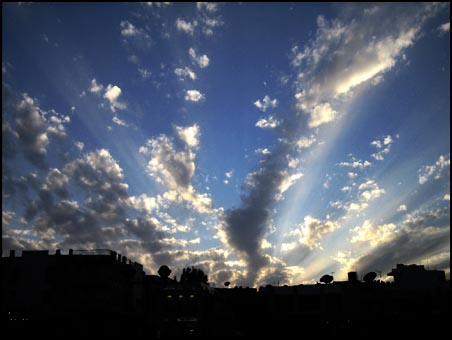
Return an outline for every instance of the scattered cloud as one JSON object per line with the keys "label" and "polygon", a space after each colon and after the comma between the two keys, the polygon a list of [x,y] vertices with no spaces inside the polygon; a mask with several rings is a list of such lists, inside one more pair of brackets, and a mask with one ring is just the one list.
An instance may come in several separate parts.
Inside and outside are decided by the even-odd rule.
{"label": "scattered cloud", "polygon": [[[383,161],[385,155],[389,154],[391,147],[391,146],[394,142],[394,140],[392,136],[388,135],[385,136],[381,138],[383,139],[373,141],[369,144],[373,146],[377,149],[377,152],[370,155],[376,160],[379,161]],[[398,135],[396,135],[395,138],[398,138]]]}
{"label": "scattered cloud", "polygon": [[119,97],[122,93],[122,90],[118,86],[109,84],[106,89],[104,94],[104,98],[105,98],[109,101],[110,105],[110,110],[115,113],[116,109],[123,110],[127,108],[127,104],[118,101]]}
{"label": "scattered cloud", "polygon": [[269,108],[276,108],[278,104],[278,100],[277,99],[273,99],[273,101],[267,94],[262,100],[258,100],[255,102],[254,103],[255,106],[263,112],[264,112]]}
{"label": "scattered cloud", "polygon": [[436,180],[440,179],[446,172],[450,172],[450,154],[446,155],[441,155],[436,162],[432,165],[426,165],[422,167],[422,168],[418,170],[419,176],[419,184],[424,184],[432,178]]}
{"label": "scattered cloud", "polygon": [[185,99],[186,101],[199,102],[205,100],[205,95],[197,90],[187,90],[186,92]]}
{"label": "scattered cloud", "polygon": [[443,24],[438,27],[437,30],[439,31],[440,35],[443,35],[449,32],[450,32],[450,22],[447,22]]}
{"label": "scattered cloud", "polygon": [[262,118],[257,121],[255,125],[257,127],[264,129],[271,129],[275,128],[280,125],[280,121],[279,121],[273,116],[269,116],[266,118]]}
{"label": "scattered cloud", "polygon": [[194,80],[197,78],[196,73],[189,68],[187,67],[183,68],[176,68],[174,71],[174,73],[178,76],[180,80],[183,80],[188,77],[189,78],[193,80]]}
{"label": "scattered cloud", "polygon": [[200,68],[206,68],[208,65],[209,67],[210,60],[207,55],[198,55],[195,49],[194,48],[190,48],[188,52],[192,61],[197,64]]}
{"label": "scattered cloud", "polygon": [[197,21],[192,22],[188,22],[182,19],[178,18],[177,18],[176,22],[176,26],[179,31],[182,31],[188,34],[193,35],[195,27],[197,26]]}

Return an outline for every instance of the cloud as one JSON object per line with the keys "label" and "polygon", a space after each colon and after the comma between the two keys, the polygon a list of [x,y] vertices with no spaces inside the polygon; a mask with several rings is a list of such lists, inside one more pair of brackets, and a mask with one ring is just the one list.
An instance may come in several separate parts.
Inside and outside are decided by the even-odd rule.
{"label": "cloud", "polygon": [[[390,224],[389,225],[371,228],[358,229],[358,233],[361,232],[371,243],[372,233],[383,239],[375,238],[373,242],[375,243],[373,248],[366,254],[353,261],[351,267],[363,272],[379,270],[384,271],[389,271],[391,266],[397,263],[416,263],[423,262],[435,255],[447,251],[450,247],[450,208],[443,209],[421,210],[408,216],[398,228],[398,232],[390,235],[390,231],[395,228]],[[450,261],[447,261],[441,269],[445,270],[450,268]],[[369,234],[365,235],[367,230]]]}
{"label": "cloud", "polygon": [[295,229],[290,232],[290,236],[296,236],[298,239],[298,244],[306,246],[311,249],[316,248],[320,246],[320,242],[324,235],[332,232],[339,228],[339,224],[336,222],[328,220],[324,221],[314,218],[310,216],[306,216],[303,223],[301,224]]}
{"label": "cloud", "polygon": [[125,39],[123,40],[126,44],[129,41],[133,43],[136,47],[143,48],[149,48],[151,44],[151,39],[149,35],[145,30],[138,28],[127,20],[123,20],[120,24],[121,36]]}
{"label": "cloud", "polygon": [[179,31],[182,31],[188,34],[193,35],[195,27],[197,26],[197,21],[192,22],[188,22],[179,18],[177,18],[176,22],[176,26]]}
{"label": "cloud", "polygon": [[450,22],[447,22],[443,24],[438,27],[437,30],[439,31],[440,35],[443,35],[449,32],[450,32]]}
{"label": "cloud", "polygon": [[126,127],[131,126],[128,124],[123,120],[122,120],[116,116],[115,115],[112,119],[113,122],[118,125]]}
{"label": "cloud", "polygon": [[89,89],[90,92],[93,93],[98,93],[103,90],[103,85],[97,83],[96,79],[95,78],[91,80],[91,87]]}
{"label": "cloud", "polygon": [[176,68],[174,71],[174,73],[178,76],[180,80],[183,80],[188,77],[193,80],[197,79],[196,73],[191,70],[190,68],[186,67],[184,68]]}
{"label": "cloud", "polygon": [[[378,151],[375,153],[371,154],[371,155],[375,160],[379,161],[383,161],[385,155],[389,154],[391,147],[391,146],[394,142],[394,140],[392,136],[388,135],[385,136],[381,138],[383,139],[373,141],[369,144],[375,147]],[[395,138],[398,138],[398,135],[396,135]]]}
{"label": "cloud", "polygon": [[317,31],[313,39],[302,49],[296,45],[292,48],[292,65],[299,71],[296,83],[297,92],[295,96],[298,108],[308,116],[310,127],[316,127],[333,121],[339,117],[341,104],[348,102],[355,92],[365,85],[371,85],[384,74],[393,68],[402,57],[405,50],[413,45],[421,30],[423,23],[435,14],[442,5],[434,4],[414,5],[404,9],[402,14],[396,16],[397,11],[393,5],[379,5],[379,11],[368,11],[364,8],[350,6],[348,15],[353,14],[353,20],[347,21],[336,19],[329,21],[322,16],[317,17]]}
{"label": "cloud", "polygon": [[109,84],[106,89],[102,84],[98,84],[94,77],[91,81],[91,86],[88,90],[92,93],[97,94],[101,94],[103,91],[103,97],[109,102],[111,111],[115,113],[116,109],[123,110],[127,108],[126,104],[119,101],[119,97],[122,93],[121,88],[115,85]]}
{"label": "cloud", "polygon": [[118,101],[119,97],[122,93],[122,90],[118,86],[109,84],[106,89],[103,97],[107,99],[109,101],[110,105],[110,110],[115,113],[116,109],[123,110],[127,108],[127,105]]}
{"label": "cloud", "polygon": [[267,94],[262,100],[258,100],[255,102],[254,103],[255,106],[263,112],[264,112],[269,108],[276,108],[278,104],[278,100],[277,99],[273,99],[273,101]]}
{"label": "cloud", "polygon": [[47,134],[45,120],[39,107],[36,105],[34,100],[25,93],[22,100],[17,104],[17,108],[15,112],[16,118],[16,130],[18,138],[22,145],[27,158],[36,165],[41,167],[43,166],[45,157],[47,152],[47,148],[49,141]]}
{"label": "cloud", "polygon": [[349,162],[342,162],[338,164],[342,167],[347,167],[355,169],[364,170],[364,169],[369,167],[372,166],[372,163],[366,160],[366,161],[359,160],[352,157],[351,161]]}
{"label": "cloud", "polygon": [[175,130],[179,141],[182,142],[182,147],[178,148],[174,139],[162,134],[156,138],[150,139],[147,141],[145,146],[140,148],[140,152],[145,155],[150,157],[146,168],[149,175],[168,190],[162,195],[164,199],[174,203],[187,203],[189,207],[200,213],[205,214],[212,213],[212,201],[209,195],[197,193],[192,184],[196,168],[195,161],[196,155],[195,151],[199,144],[199,125],[195,125],[187,127],[182,127],[176,126]]}
{"label": "cloud", "polygon": [[264,129],[271,129],[275,128],[280,125],[280,121],[279,121],[273,117],[275,116],[270,116],[267,118],[262,118],[257,121],[255,125],[257,127]]}
{"label": "cloud", "polygon": [[176,131],[179,138],[181,140],[190,148],[195,148],[199,145],[199,141],[200,129],[199,125],[195,124],[195,125],[187,127],[182,127],[176,126]]}
{"label": "cloud", "polygon": [[199,102],[205,100],[205,95],[199,91],[197,90],[187,90],[186,92],[185,99],[186,101]]}
{"label": "cloud", "polygon": [[218,4],[214,2],[197,2],[196,5],[198,10],[202,11],[203,10],[207,11],[208,12],[214,12],[218,11]]}
{"label": "cloud", "polygon": [[391,223],[387,224],[379,225],[374,225],[367,219],[362,226],[351,229],[352,236],[351,243],[364,242],[368,244],[372,247],[375,247],[379,245],[387,242],[397,236],[396,225]]}
{"label": "cloud", "polygon": [[201,68],[206,68],[208,65],[209,67],[210,60],[207,55],[197,55],[197,54],[195,50],[196,49],[190,48],[188,52],[193,62],[194,62]]}
{"label": "cloud", "polygon": [[422,168],[418,170],[419,176],[419,184],[424,184],[432,178],[436,180],[440,179],[448,170],[450,173],[450,154],[446,155],[440,155],[437,161],[432,165],[426,165],[422,167]]}
{"label": "cloud", "polygon": [[400,205],[397,209],[397,212],[407,211],[407,206],[404,204]]}
{"label": "cloud", "polygon": [[148,79],[152,76],[152,72],[144,68],[138,68],[138,71],[140,75],[143,79]]}
{"label": "cloud", "polygon": [[312,109],[308,125],[311,128],[320,126],[320,125],[334,121],[337,118],[338,112],[332,109],[331,105],[328,103],[325,103],[317,105]]}

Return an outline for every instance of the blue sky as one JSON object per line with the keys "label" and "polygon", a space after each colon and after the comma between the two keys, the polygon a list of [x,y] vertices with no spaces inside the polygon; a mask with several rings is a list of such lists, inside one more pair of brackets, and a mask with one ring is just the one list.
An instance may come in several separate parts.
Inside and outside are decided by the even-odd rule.
{"label": "blue sky", "polygon": [[237,285],[292,284],[315,281],[324,274],[334,272],[335,279],[345,279],[347,271],[381,271],[383,276],[398,263],[416,263],[450,271],[450,4],[444,4],[212,3],[101,3],[95,4],[2,3],[2,142],[2,251],[28,249],[111,248],[144,265],[146,273],[155,273],[160,265],[168,264],[178,276],[185,265],[201,266],[217,286],[228,280]]}

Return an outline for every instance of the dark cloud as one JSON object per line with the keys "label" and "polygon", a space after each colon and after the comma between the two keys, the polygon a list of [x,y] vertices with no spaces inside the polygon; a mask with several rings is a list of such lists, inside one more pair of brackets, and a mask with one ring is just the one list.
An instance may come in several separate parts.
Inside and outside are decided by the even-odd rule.
{"label": "dark cloud", "polygon": [[253,286],[258,270],[267,264],[267,259],[260,253],[260,243],[263,236],[268,227],[272,206],[275,202],[275,197],[284,178],[285,178],[283,170],[287,162],[285,158],[288,153],[288,149],[286,144],[281,144],[279,148],[273,153],[265,157],[262,161],[260,169],[252,174],[249,180],[249,185],[244,189],[248,191],[242,197],[242,206],[238,208],[226,211],[224,220],[229,243],[246,256],[249,265],[247,283]]}
{"label": "dark cloud", "polygon": [[44,118],[34,100],[25,94],[20,102],[17,102],[15,114],[15,128],[18,135],[18,139],[22,147],[27,158],[35,165],[40,168],[46,168],[46,160],[47,148],[49,142],[48,137],[46,132],[47,128]]}
{"label": "dark cloud", "polygon": [[[395,265],[399,263],[407,264],[416,263],[439,253],[444,252],[450,248],[450,207],[435,208],[428,210],[421,210],[407,216],[403,223],[402,228],[396,236],[387,242],[382,244],[366,255],[358,259],[350,268],[356,268],[362,272],[374,271],[379,270],[387,272]],[[437,268],[444,269],[450,268],[450,259],[449,262],[443,260],[442,265],[448,266]]]}
{"label": "dark cloud", "polygon": [[387,272],[395,265],[399,263],[407,264],[416,263],[423,257],[430,256],[449,249],[450,241],[450,229],[441,229],[434,232],[428,232],[417,230],[411,232],[407,231],[403,231],[394,239],[377,248],[369,254],[362,257],[354,263],[351,267],[356,268],[359,272],[364,273],[377,270]]}

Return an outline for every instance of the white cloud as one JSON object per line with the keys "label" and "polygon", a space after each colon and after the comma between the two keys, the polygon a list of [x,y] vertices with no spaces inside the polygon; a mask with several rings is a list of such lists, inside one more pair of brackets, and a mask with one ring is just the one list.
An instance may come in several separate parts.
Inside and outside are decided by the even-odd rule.
{"label": "white cloud", "polygon": [[[374,146],[377,150],[377,152],[370,155],[376,160],[379,161],[383,161],[385,155],[389,154],[391,147],[391,146],[394,142],[394,140],[392,136],[388,135],[382,137],[382,139],[376,140],[371,142],[370,145]],[[395,138],[398,138],[398,135],[395,135]]]}
{"label": "white cloud", "polygon": [[349,179],[353,179],[357,177],[359,175],[356,173],[352,172],[348,172],[347,175]]}
{"label": "white cloud", "polygon": [[443,198],[443,200],[448,201],[450,201],[450,194],[445,194]]}
{"label": "white cloud", "polygon": [[130,125],[128,124],[123,120],[122,120],[116,116],[115,115],[112,119],[112,121],[116,124],[122,126],[127,127]]}
{"label": "white cloud", "polygon": [[351,97],[365,85],[377,84],[385,73],[394,68],[398,61],[402,59],[406,49],[412,46],[421,29],[423,22],[434,14],[439,5],[417,7],[416,12],[408,12],[396,17],[391,6],[382,6],[379,11],[368,11],[363,16],[364,10],[351,21],[345,22],[338,19],[329,21],[320,15],[317,20],[318,29],[313,40],[302,49],[295,45],[292,50],[292,65],[299,69],[296,84],[296,91],[297,107],[309,116],[309,126],[314,127],[330,122],[336,119],[343,105],[350,101]]}
{"label": "white cloud", "polygon": [[404,204],[400,205],[397,209],[397,212],[407,211],[407,206]]}
{"label": "white cloud", "polygon": [[194,80],[197,78],[196,73],[189,68],[187,67],[183,68],[176,68],[174,71],[174,73],[178,76],[180,80],[183,80],[187,77],[191,78],[190,79]]}
{"label": "white cloud", "polygon": [[193,179],[196,167],[195,162],[196,155],[195,150],[199,144],[199,125],[194,125],[189,127],[176,127],[175,129],[178,137],[184,144],[183,148],[178,148],[171,138],[163,134],[156,138],[147,141],[146,146],[140,147],[140,153],[150,156],[147,166],[147,171],[150,176],[154,178],[156,182],[165,186],[166,190],[162,197],[170,203],[187,203],[199,213],[212,213],[212,201],[209,195],[197,193],[192,184]]}
{"label": "white cloud", "polygon": [[312,249],[320,246],[320,242],[324,235],[333,232],[341,226],[335,222],[327,220],[328,221],[322,221],[312,217],[308,215],[304,218],[304,222],[298,226],[298,228],[289,233],[294,236],[298,236],[298,240],[300,244],[305,245]]}
{"label": "white cloud", "polygon": [[151,77],[152,73],[152,72],[144,68],[138,68],[138,71],[141,76],[143,79],[147,79]]}
{"label": "white cloud", "polygon": [[257,121],[255,125],[257,127],[265,129],[275,128],[280,125],[280,121],[279,121],[273,117],[275,116],[270,116],[267,118],[262,118]]}
{"label": "white cloud", "polygon": [[208,12],[216,12],[218,9],[218,4],[214,2],[198,2],[196,3],[198,11],[199,10],[205,10]]}
{"label": "white cloud", "polygon": [[91,82],[91,87],[89,89],[90,92],[94,93],[98,93],[103,90],[103,86],[97,83],[96,79],[92,79]]}
{"label": "white cloud", "polygon": [[382,225],[374,225],[367,219],[362,226],[353,228],[350,233],[354,234],[351,240],[352,243],[360,242],[364,242],[368,243],[372,247],[376,247],[387,242],[395,237],[397,233],[395,225],[391,223]]}
{"label": "white cloud", "polygon": [[106,89],[104,94],[104,98],[106,98],[109,102],[111,111],[114,112],[118,109],[123,110],[127,108],[127,105],[118,101],[119,96],[122,94],[122,90],[118,86],[109,84]]}
{"label": "white cloud", "polygon": [[427,165],[418,170],[419,176],[419,184],[424,184],[433,177],[436,180],[440,179],[445,171],[447,171],[450,167],[450,154],[446,155],[441,155],[436,162],[432,165]]}
{"label": "white cloud", "polygon": [[378,184],[373,180],[369,180],[366,182],[361,184],[358,189],[362,191],[360,197],[362,201],[367,202],[374,199],[379,197],[385,193],[384,189],[379,188]]}
{"label": "white cloud", "polygon": [[194,31],[194,29],[197,25],[197,23],[196,21],[192,22],[194,23],[188,22],[179,18],[177,18],[176,22],[176,26],[179,31],[182,31],[191,35],[193,35]]}
{"label": "white cloud", "polygon": [[192,60],[193,61],[198,64],[199,67],[202,68],[206,68],[208,65],[209,67],[210,60],[207,55],[197,55],[197,54],[195,50],[196,49],[190,48],[188,52]]}
{"label": "white cloud", "polygon": [[121,21],[120,25],[121,29],[121,35],[127,37],[135,36],[140,34],[141,32],[141,30],[137,29],[134,25],[127,21]]}
{"label": "white cloud", "polygon": [[200,92],[197,90],[188,90],[186,91],[185,100],[188,101],[197,102],[201,101],[205,99],[205,95]]}
{"label": "white cloud", "polygon": [[366,160],[367,161],[358,160],[353,158],[350,162],[342,162],[338,164],[342,167],[348,167],[356,169],[363,170],[366,168],[371,166],[372,164],[372,163]]}
{"label": "white cloud", "polygon": [[267,95],[261,100],[257,100],[254,104],[257,108],[264,112],[269,108],[276,108],[278,104],[278,100],[277,99],[273,99],[273,100]]}
{"label": "white cloud", "polygon": [[441,35],[446,33],[449,32],[450,32],[450,22],[447,22],[443,24],[438,27],[437,29],[440,33]]}
{"label": "white cloud", "polygon": [[225,173],[225,176],[228,178],[232,178],[233,174],[233,170],[229,170],[231,171]]}
{"label": "white cloud", "polygon": [[316,105],[311,112],[310,117],[308,124],[309,128],[317,127],[323,124],[328,123],[333,121],[337,118],[338,112],[332,109],[331,105],[328,103],[321,103],[323,104]]}
{"label": "white cloud", "polygon": [[187,127],[182,127],[176,126],[176,131],[179,138],[181,140],[190,148],[196,148],[199,144],[199,136],[200,132],[199,125],[195,124],[195,125]]}
{"label": "white cloud", "polygon": [[84,143],[79,141],[75,141],[77,142],[74,142],[74,145],[81,151],[83,151],[84,147]]}
{"label": "white cloud", "polygon": [[309,136],[311,137],[303,137],[297,140],[296,143],[297,148],[302,149],[306,149],[312,146],[316,141],[316,137],[313,135]]}

